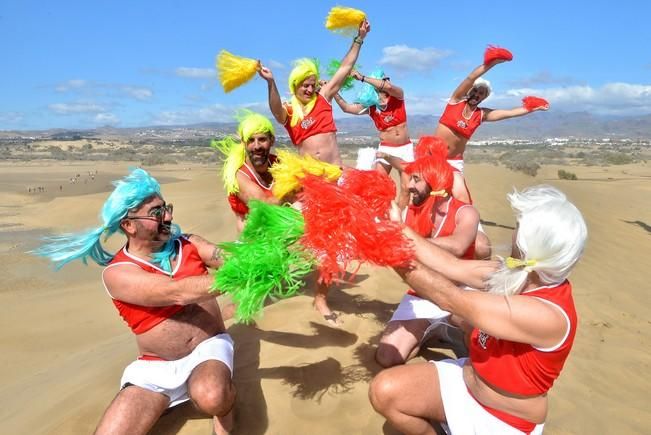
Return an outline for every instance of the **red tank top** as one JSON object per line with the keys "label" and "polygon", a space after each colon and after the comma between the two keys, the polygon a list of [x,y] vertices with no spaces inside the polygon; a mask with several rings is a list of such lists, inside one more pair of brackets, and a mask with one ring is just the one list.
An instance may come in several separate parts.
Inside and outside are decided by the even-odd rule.
{"label": "red tank top", "polygon": [[333,116],[332,105],[321,95],[317,94],[317,100],[312,110],[302,120],[292,127],[291,124],[292,109],[290,104],[285,105],[288,115],[284,125],[294,146],[299,146],[308,138],[317,134],[332,132],[337,131]]}
{"label": "red tank top", "polygon": [[[105,270],[121,264],[135,264],[147,272],[169,276],[175,280],[181,279],[186,277],[202,275],[208,273],[207,269],[196,248],[191,242],[184,237],[177,239],[179,246],[176,264],[171,274],[144,260],[138,258],[128,253],[125,246],[116,254]],[[183,305],[175,305],[159,307],[142,306],[122,301],[112,298],[113,302],[121,316],[136,335],[146,332],[183,309]]]}
{"label": "red tank top", "polygon": [[[246,163],[239,168],[242,173],[255,182],[264,194],[269,197],[273,197],[272,189],[273,183],[268,187],[262,184],[254,169],[250,167]],[[233,211],[236,215],[245,216],[248,214],[249,210],[248,206],[245,202],[241,200],[237,194],[233,193],[228,196],[228,201]],[[277,155],[269,154],[269,166],[273,165],[277,160]]]}
{"label": "red tank top", "polygon": [[549,349],[538,349],[529,344],[513,342],[492,337],[477,329],[472,330],[469,350],[471,363],[476,372],[489,384],[510,393],[522,395],[538,395],[546,393],[552,386],[555,380],[559,375],[572,347],[577,327],[577,316],[572,295],[571,284],[567,280],[559,285],[542,287],[524,292],[520,295],[539,298],[560,308],[567,320],[569,328],[565,337],[559,345]]}
{"label": "red tank top", "polygon": [[481,108],[476,108],[472,113],[469,119],[466,119],[463,115],[463,111],[467,104],[466,100],[455,103],[448,103],[441,117],[439,122],[452,130],[461,136],[467,139],[471,138],[477,128],[481,125],[483,118],[483,112]]}
{"label": "red tank top", "polygon": [[374,105],[369,107],[368,112],[376,127],[380,131],[384,131],[391,127],[397,126],[406,122],[406,113],[404,101],[389,95],[385,110],[380,110]]}

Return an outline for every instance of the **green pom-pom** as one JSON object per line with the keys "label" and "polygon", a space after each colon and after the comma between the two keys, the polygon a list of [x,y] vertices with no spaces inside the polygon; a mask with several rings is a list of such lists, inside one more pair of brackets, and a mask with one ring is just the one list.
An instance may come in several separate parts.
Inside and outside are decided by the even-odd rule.
{"label": "green pom-pom", "polygon": [[245,227],[240,237],[240,240],[256,240],[260,238],[267,237],[283,240],[287,246],[288,245],[299,239],[304,233],[304,222],[302,214],[297,210],[288,206],[281,206],[271,205],[257,200],[253,200],[248,202],[249,210]]}
{"label": "green pom-pom", "polygon": [[[341,61],[334,59],[328,64],[327,70],[327,74],[331,79],[337,71],[341,65]],[[343,85],[341,86],[341,90],[346,91],[353,89],[355,80],[352,76],[348,76],[344,81]],[[359,69],[362,67],[355,64],[354,69]]]}

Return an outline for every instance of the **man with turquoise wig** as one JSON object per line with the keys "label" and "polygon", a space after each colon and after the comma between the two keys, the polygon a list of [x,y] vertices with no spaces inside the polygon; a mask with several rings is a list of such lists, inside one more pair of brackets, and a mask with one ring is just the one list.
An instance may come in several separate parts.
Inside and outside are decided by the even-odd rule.
{"label": "man with turquoise wig", "polygon": [[[102,278],[105,289],[119,313],[135,334],[139,352],[138,358],[125,369],[120,384],[120,391],[106,410],[96,430],[96,434],[146,434],[166,409],[189,400],[200,410],[213,416],[215,434],[227,433],[232,428],[231,411],[235,401],[235,391],[232,383],[233,341],[227,333],[215,295],[210,290],[214,280],[207,270],[221,265],[219,248],[198,236],[185,234],[172,221],[173,206],[163,199],[159,183],[144,170],[136,169],[115,184],[115,188],[101,210],[102,225],[84,233],[68,234],[52,237],[33,253],[51,259],[58,269],[76,258],[86,262],[88,258],[105,267]],[[101,244],[101,236],[109,237],[116,232],[124,233],[127,243],[115,254],[108,253]]]}

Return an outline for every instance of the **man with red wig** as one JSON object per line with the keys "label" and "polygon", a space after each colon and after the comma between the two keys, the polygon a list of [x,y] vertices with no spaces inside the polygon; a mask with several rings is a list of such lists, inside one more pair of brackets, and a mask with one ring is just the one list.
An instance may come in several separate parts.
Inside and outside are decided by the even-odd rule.
{"label": "man with red wig", "polygon": [[[410,204],[406,211],[405,223],[413,230],[434,244],[448,251],[457,257],[470,259],[474,258],[474,245],[479,219],[479,215],[472,205],[458,200],[451,195],[454,177],[452,168],[441,155],[425,155],[405,166],[405,172],[410,175],[409,190],[412,196]],[[447,320],[450,315],[431,302],[416,296],[410,289],[402,300],[382,335],[376,354],[376,359],[384,368],[404,363],[418,351],[422,340],[429,328]]]}

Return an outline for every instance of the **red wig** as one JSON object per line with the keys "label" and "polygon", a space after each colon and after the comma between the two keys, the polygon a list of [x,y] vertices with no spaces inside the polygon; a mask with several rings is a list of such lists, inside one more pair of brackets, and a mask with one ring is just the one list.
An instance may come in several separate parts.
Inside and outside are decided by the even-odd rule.
{"label": "red wig", "polygon": [[410,175],[416,173],[420,174],[433,191],[440,191],[451,192],[454,179],[453,170],[449,163],[443,157],[431,155],[418,158],[413,162],[408,164],[405,168],[405,172]]}
{"label": "red wig", "polygon": [[444,159],[447,159],[448,153],[448,147],[445,141],[439,137],[435,136],[421,136],[418,142],[414,148],[414,155],[416,159],[426,156],[439,156]]}

